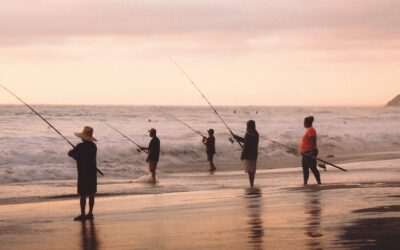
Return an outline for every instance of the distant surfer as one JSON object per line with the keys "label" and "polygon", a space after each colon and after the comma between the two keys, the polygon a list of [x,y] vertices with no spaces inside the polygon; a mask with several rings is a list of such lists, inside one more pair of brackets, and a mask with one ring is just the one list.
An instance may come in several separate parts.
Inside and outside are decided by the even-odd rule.
{"label": "distant surfer", "polygon": [[151,138],[152,138],[150,142],[148,147],[140,147],[140,149],[148,152],[148,156],[146,160],[146,161],[149,165],[149,172],[150,172],[152,176],[153,182],[156,182],[156,170],[159,159],[160,151],[160,141],[158,137],[156,135],[156,129],[152,128],[148,131]]}
{"label": "distant surfer", "polygon": [[308,185],[309,173],[310,168],[316,179],[318,184],[321,184],[320,174],[317,168],[317,161],[316,157],[318,156],[317,141],[317,135],[316,131],[313,127],[314,116],[309,116],[304,119],[304,127],[307,129],[302,139],[300,150],[302,155],[302,164],[304,181],[304,185]]}
{"label": "distant surfer", "polygon": [[207,160],[209,161],[210,165],[210,171],[215,171],[216,169],[215,164],[214,166],[213,158],[216,152],[215,147],[215,143],[214,130],[212,129],[210,129],[206,132],[208,132],[208,137],[203,137],[202,143],[206,146]]}
{"label": "distant surfer", "polygon": [[244,164],[245,171],[248,175],[251,188],[254,186],[254,181],[255,177],[258,154],[259,135],[256,129],[256,125],[254,120],[249,120],[247,123],[246,133],[244,138],[236,135],[233,135],[235,139],[243,143],[244,143],[241,158]]}
{"label": "distant surfer", "polygon": [[[83,221],[87,219],[94,220],[93,211],[95,200],[95,194],[97,191],[97,174],[96,161],[97,147],[94,141],[97,141],[95,137],[93,137],[93,128],[85,126],[81,133],[76,133],[74,134],[82,140],[76,147],[68,152],[69,156],[76,160],[78,173],[77,190],[80,200],[81,214],[73,219],[76,221]],[[86,197],[89,197],[89,211],[87,215],[85,215]]]}

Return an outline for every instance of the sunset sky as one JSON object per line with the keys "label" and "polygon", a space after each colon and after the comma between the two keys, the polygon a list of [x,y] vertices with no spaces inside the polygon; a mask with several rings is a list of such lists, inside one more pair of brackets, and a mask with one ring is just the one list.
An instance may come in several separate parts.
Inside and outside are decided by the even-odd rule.
{"label": "sunset sky", "polygon": [[[40,104],[189,105],[201,105],[206,104],[169,58],[174,58],[187,72],[215,105],[383,105],[400,92],[400,0],[314,0],[249,1],[193,0],[78,0],[2,0],[0,7],[0,83],[8,87],[29,103]],[[17,103],[10,95],[0,90],[0,103]]]}

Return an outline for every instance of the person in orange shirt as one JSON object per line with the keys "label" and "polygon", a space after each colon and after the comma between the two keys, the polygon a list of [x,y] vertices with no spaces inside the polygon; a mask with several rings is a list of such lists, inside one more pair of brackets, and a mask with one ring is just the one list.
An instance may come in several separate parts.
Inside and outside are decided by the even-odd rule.
{"label": "person in orange shirt", "polygon": [[317,135],[316,131],[312,125],[314,120],[314,116],[309,116],[304,119],[304,127],[307,129],[302,139],[301,145],[300,149],[302,157],[302,164],[304,181],[304,185],[308,185],[309,173],[310,168],[316,179],[318,184],[321,184],[320,174],[317,168],[317,161],[316,157],[318,156],[317,141]]}

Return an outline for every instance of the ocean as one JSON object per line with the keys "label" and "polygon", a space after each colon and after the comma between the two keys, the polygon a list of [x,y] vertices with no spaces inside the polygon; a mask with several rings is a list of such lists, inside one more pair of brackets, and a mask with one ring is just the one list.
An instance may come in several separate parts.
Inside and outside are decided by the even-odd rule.
{"label": "ocean", "polygon": [[[229,172],[242,171],[240,156],[241,150],[239,144],[229,142],[230,135],[228,131],[209,107],[145,106],[67,106],[35,105],[34,108],[47,119],[75,145],[80,142],[73,132],[81,132],[84,126],[92,126],[97,140],[98,153],[97,158],[98,168],[104,172],[105,176],[98,179],[103,193],[116,194],[121,193],[153,193],[203,189],[215,186],[224,187],[223,178],[214,183],[205,180],[203,175],[209,168],[201,136],[197,134],[166,114],[172,115],[205,134],[210,127],[215,130],[217,152],[215,162],[218,170],[224,170],[229,177]],[[361,160],[355,155],[372,154],[379,152],[398,152],[400,147],[400,136],[399,131],[400,115],[398,108],[378,107],[217,107],[218,111],[233,131],[239,135],[244,135],[246,123],[249,119],[255,120],[260,139],[258,169],[300,167],[300,157],[280,146],[270,142],[267,138],[298,148],[304,132],[303,118],[312,114],[315,118],[314,126],[318,134],[318,144],[321,157],[334,156],[334,158],[324,158],[336,163],[341,157],[350,161]],[[75,161],[66,155],[72,147],[26,107],[19,105],[0,105],[0,203],[7,203],[11,200],[36,197],[48,197],[67,196],[75,193],[77,172]],[[163,186],[154,189],[135,182],[148,174],[145,154],[137,151],[135,145],[106,125],[104,121],[117,128],[139,144],[144,146],[148,145],[150,138],[147,131],[151,128],[157,129],[157,134],[161,141],[161,156],[157,172]],[[195,182],[197,186],[190,182],[182,182],[182,176],[190,175],[205,182]]]}
{"label": "ocean", "polygon": [[[103,120],[115,127],[141,145],[147,146],[150,139],[147,131],[151,128],[157,128],[157,134],[161,141],[160,173],[188,172],[201,169],[201,167],[194,169],[189,166],[202,166],[207,169],[205,150],[199,135],[165,114],[167,113],[178,118],[204,134],[210,127],[215,130],[217,154],[215,158],[217,165],[232,165],[231,169],[227,166],[227,170],[238,170],[236,163],[240,162],[240,148],[238,144],[229,142],[230,133],[208,107],[100,106],[61,106],[39,105],[34,107],[72,142],[76,144],[80,141],[73,133],[80,132],[85,125],[94,127],[94,135],[98,140],[98,167],[106,173],[108,177],[137,178],[147,173],[144,153],[137,152],[135,145],[107,126]],[[252,119],[256,121],[257,129],[261,135],[259,164],[268,168],[268,163],[279,165],[297,157],[283,147],[271,143],[266,137],[297,148],[304,132],[303,121],[305,116],[311,115],[315,117],[314,126],[318,133],[318,145],[322,155],[337,155],[364,152],[395,150],[400,148],[400,135],[399,131],[400,115],[398,108],[376,107],[321,107],[317,108],[305,107],[216,107],[233,131],[240,135],[244,134],[247,120]],[[76,178],[75,162],[66,155],[71,146],[25,106],[3,105],[0,108],[0,183],[9,183],[39,180],[67,180]]]}

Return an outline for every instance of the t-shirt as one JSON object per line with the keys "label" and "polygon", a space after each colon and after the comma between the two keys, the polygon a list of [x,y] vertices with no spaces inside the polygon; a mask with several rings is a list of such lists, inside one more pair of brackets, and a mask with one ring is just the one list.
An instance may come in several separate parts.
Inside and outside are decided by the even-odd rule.
{"label": "t-shirt", "polygon": [[309,127],[306,131],[302,139],[300,150],[301,152],[305,152],[310,151],[317,147],[316,140],[315,141],[315,142],[310,138],[315,137],[317,136],[316,131],[313,127]]}

